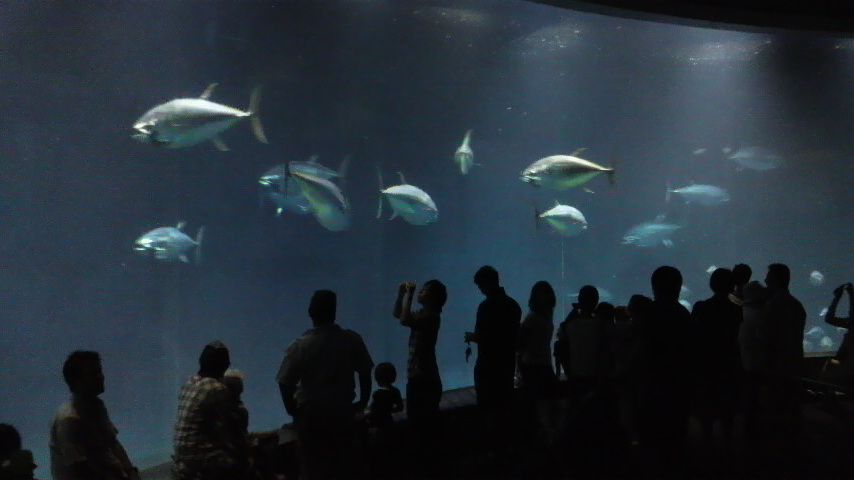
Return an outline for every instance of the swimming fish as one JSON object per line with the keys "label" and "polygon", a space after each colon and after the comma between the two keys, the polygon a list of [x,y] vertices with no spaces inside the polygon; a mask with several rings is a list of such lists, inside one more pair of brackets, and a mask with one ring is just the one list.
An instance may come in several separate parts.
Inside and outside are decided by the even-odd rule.
{"label": "swimming fish", "polygon": [[709,150],[706,148],[698,148],[691,153],[694,155],[700,155],[704,154]]}
{"label": "swimming fish", "polygon": [[575,236],[579,234],[587,228],[587,222],[583,214],[577,208],[567,205],[563,205],[556,201],[555,204],[551,209],[541,213],[535,209],[535,214],[538,219],[543,219],[558,233],[564,236]]}
{"label": "swimming fish", "polygon": [[565,190],[585,183],[594,177],[602,173],[607,174],[610,184],[614,185],[614,168],[607,168],[576,156],[586,149],[581,148],[569,155],[554,155],[540,159],[528,166],[521,174],[521,179],[534,186],[558,190]]}
{"label": "swimming fish", "polygon": [[159,227],[144,234],[136,240],[134,250],[141,252],[147,252],[152,253],[155,259],[165,262],[190,262],[186,254],[195,247],[195,263],[199,264],[201,260],[201,249],[204,227],[200,227],[194,240],[182,231],[187,223],[182,221],[178,223],[176,227]]}
{"label": "swimming fish", "polygon": [[810,273],[809,279],[809,283],[813,286],[820,286],[824,284],[825,278],[823,274],[817,270],[815,270]]}
{"label": "swimming fish", "polygon": [[823,336],[825,332],[822,327],[821,327],[816,326],[811,328],[803,335],[808,336],[815,337],[819,337]]}
{"label": "swimming fish", "polygon": [[262,188],[262,202],[269,201],[276,209],[276,215],[280,216],[282,212],[289,211],[298,214],[307,214],[311,212],[310,204],[303,194],[296,181],[289,173],[298,172],[329,180],[339,178],[339,187],[346,175],[350,159],[349,155],[345,157],[337,171],[328,168],[318,162],[318,155],[314,155],[307,161],[292,161],[287,163],[288,173],[285,169],[285,164],[278,165],[265,172],[258,181]]}
{"label": "swimming fish", "polygon": [[258,110],[260,98],[260,88],[256,87],[252,92],[248,112],[216,103],[208,100],[217,84],[213,82],[199,98],[183,98],[175,99],[151,108],[134,123],[133,128],[137,133],[132,137],[144,143],[149,143],[167,148],[182,148],[191,146],[210,139],[218,149],[224,151],[229,149],[218,135],[242,119],[249,118],[256,138],[263,143],[268,143],[258,116]]}
{"label": "swimming fish", "polygon": [[454,155],[454,160],[459,166],[460,170],[463,175],[467,175],[474,162],[474,155],[470,145],[472,131],[470,128],[466,133],[462,143],[456,151]]}
{"label": "swimming fish", "polygon": [[826,350],[830,350],[834,348],[834,343],[832,339],[828,336],[824,336],[821,340],[819,346],[820,344],[820,347]]}
{"label": "swimming fish", "polygon": [[829,310],[827,307],[823,307],[819,314],[820,317],[825,317]]}
{"label": "swimming fish", "polygon": [[706,273],[711,274],[718,268],[716,265],[711,265],[706,269]]}
{"label": "swimming fish", "polygon": [[325,228],[331,231],[342,231],[350,227],[351,208],[348,201],[339,187],[327,179],[297,171],[289,173],[311,206],[311,210],[318,222]]}
{"label": "swimming fish", "polygon": [[633,227],[626,232],[622,239],[622,244],[627,245],[634,245],[640,247],[652,247],[661,244],[667,247],[673,247],[673,242],[670,237],[677,230],[682,227],[679,225],[666,223],[664,215],[659,215],[654,221],[641,223]]}
{"label": "swimming fish", "polygon": [[672,189],[668,183],[666,194],[666,202],[669,202],[672,194],[679,195],[687,203],[695,203],[705,206],[718,206],[730,201],[730,195],[725,189],[711,185],[704,185],[694,184],[684,187]]}
{"label": "swimming fish", "polygon": [[692,305],[688,300],[684,299],[679,299],[678,302],[684,307],[688,310],[691,311]]}
{"label": "swimming fish", "polygon": [[435,222],[438,218],[438,209],[429,195],[422,189],[406,183],[403,173],[399,173],[401,184],[382,189],[382,180],[380,176],[381,197],[378,209],[377,218],[382,216],[382,197],[384,196],[392,207],[393,213],[390,220],[400,216],[410,224],[420,226]]}
{"label": "swimming fish", "polygon": [[764,171],[774,169],[782,165],[782,158],[777,155],[766,148],[753,146],[755,147],[745,147],[741,148],[727,158],[737,163],[739,171],[745,168],[758,171]]}

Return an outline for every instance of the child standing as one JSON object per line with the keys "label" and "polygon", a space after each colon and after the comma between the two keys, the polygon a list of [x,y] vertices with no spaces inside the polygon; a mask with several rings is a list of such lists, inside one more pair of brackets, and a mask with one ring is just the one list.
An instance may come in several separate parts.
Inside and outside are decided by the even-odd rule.
{"label": "child standing", "polygon": [[374,373],[375,379],[379,387],[373,394],[368,415],[372,464],[372,472],[375,478],[393,478],[395,469],[394,462],[397,457],[394,451],[394,425],[393,414],[402,411],[404,407],[401,393],[393,384],[396,379],[397,373],[393,363],[383,362],[376,366]]}

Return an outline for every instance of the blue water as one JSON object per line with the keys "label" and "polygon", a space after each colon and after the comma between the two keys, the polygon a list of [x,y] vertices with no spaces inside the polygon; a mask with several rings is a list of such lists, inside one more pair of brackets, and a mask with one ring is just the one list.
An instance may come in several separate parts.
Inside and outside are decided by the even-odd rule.
{"label": "blue water", "polygon": [[[54,411],[68,394],[61,376],[62,361],[74,349],[95,349],[103,356],[107,390],[103,396],[126,448],[141,467],[167,459],[179,386],[194,370],[203,344],[221,338],[231,349],[233,366],[247,372],[245,399],[253,430],[271,430],[288,421],[274,379],[285,346],[310,325],[305,309],[312,290],[329,287],[339,293],[339,323],[362,333],[376,362],[391,361],[404,373],[407,331],[390,314],[398,282],[440,278],[450,289],[437,352],[446,389],[472,384],[471,365],[464,362],[463,332],[472,329],[480,296],[471,279],[479,265],[494,264],[508,292],[524,305],[533,282],[548,279],[561,295],[561,317],[579,286],[589,283],[608,289],[620,305],[633,293],[649,293],[649,274],[662,263],[681,268],[693,302],[708,296],[706,268],[747,262],[761,281],[769,262],[786,262],[793,268],[792,290],[809,311],[808,327],[823,324],[819,314],[835,285],[852,280],[852,159],[854,155],[854,51],[850,40],[803,34],[705,29],[579,13],[521,1],[352,1],[300,2],[59,2],[20,2],[5,5],[0,36],[0,213],[2,217],[0,421],[16,424],[46,478],[48,429]],[[205,144],[179,150],[160,149],[131,140],[131,123],[152,106],[174,98],[198,96],[211,81],[221,83],[211,99],[244,110],[253,85],[264,85],[261,116],[271,144],[256,143],[244,122],[223,133],[228,153]],[[259,207],[257,178],[274,165],[314,155],[334,169],[346,154],[353,157],[344,189],[353,207],[353,227],[344,232],[326,232],[312,216],[275,215]],[[617,169],[613,189],[603,175],[578,188],[562,192],[535,189],[519,180],[519,172],[537,159],[584,148],[583,158]],[[376,220],[378,163],[389,181],[397,171],[430,194],[440,210],[437,224],[415,227],[400,220]],[[191,235],[204,225],[203,265],[161,265],[133,251],[133,241],[146,231],[184,220]],[[673,235],[673,248],[622,245],[624,232],[661,214],[683,227]],[[533,215],[557,201],[581,209],[590,226],[577,237],[561,238]],[[694,182],[726,188],[732,200],[716,208],[664,201],[667,182],[678,188]],[[721,150],[760,145],[781,155],[786,165],[768,171],[738,170]],[[451,158],[469,128],[477,166],[464,178]],[[823,286],[808,283],[813,269],[824,273]],[[827,327],[837,345],[842,336]]]}

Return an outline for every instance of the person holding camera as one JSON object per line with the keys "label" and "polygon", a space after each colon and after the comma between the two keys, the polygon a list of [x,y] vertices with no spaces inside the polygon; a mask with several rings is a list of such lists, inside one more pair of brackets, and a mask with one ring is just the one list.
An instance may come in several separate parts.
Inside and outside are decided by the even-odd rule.
{"label": "person holding camera", "polygon": [[[825,322],[833,326],[848,329],[835,356],[826,363],[822,376],[827,381],[847,385],[854,384],[854,357],[850,352],[854,338],[851,333],[852,323],[852,300],[854,300],[854,288],[851,283],[846,283],[833,290],[834,295],[825,317]],[[849,303],[848,315],[844,317],[837,316],[838,304],[844,292],[847,292]]]}

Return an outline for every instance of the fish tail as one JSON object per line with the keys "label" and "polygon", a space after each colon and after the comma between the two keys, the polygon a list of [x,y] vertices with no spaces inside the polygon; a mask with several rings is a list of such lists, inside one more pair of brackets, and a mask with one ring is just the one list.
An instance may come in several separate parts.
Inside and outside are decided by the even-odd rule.
{"label": "fish tail", "polygon": [[535,202],[533,206],[534,212],[534,213],[535,230],[539,231],[539,220],[541,212],[539,210],[536,205],[536,203]]}
{"label": "fish tail", "polygon": [[262,87],[259,85],[253,88],[250,99],[250,104],[249,108],[250,120],[253,133],[259,142],[266,144],[269,143],[264,131],[264,129],[259,115],[259,111]]}
{"label": "fish tail", "polygon": [[611,167],[609,172],[607,172],[609,184],[613,187],[615,184],[615,172],[619,163],[619,158],[615,156],[612,160]]}
{"label": "fish tail", "polygon": [[377,169],[379,189],[380,193],[379,198],[378,208],[376,218],[380,219],[382,215],[383,198],[382,197],[383,183],[381,171],[379,164],[377,164]]}
{"label": "fish tail", "polygon": [[195,256],[194,260],[196,265],[200,265],[202,261],[202,244],[205,226],[201,226],[198,231],[196,237],[195,242],[196,240]]}
{"label": "fish tail", "polygon": [[665,202],[668,203],[669,203],[671,196],[672,191],[671,190],[671,185],[668,181],[666,184],[666,191]]}

